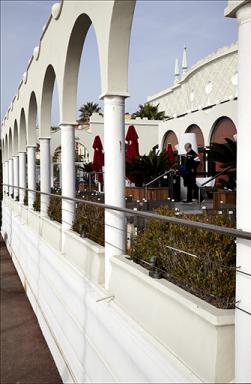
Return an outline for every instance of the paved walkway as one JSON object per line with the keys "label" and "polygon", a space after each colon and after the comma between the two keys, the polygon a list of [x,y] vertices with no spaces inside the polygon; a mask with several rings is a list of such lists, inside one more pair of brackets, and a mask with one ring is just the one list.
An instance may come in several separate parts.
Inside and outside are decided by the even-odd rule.
{"label": "paved walkway", "polygon": [[40,384],[46,383],[55,384],[62,382],[52,357],[40,329],[35,315],[28,300],[1,235],[0,236],[0,260],[1,282],[1,367],[0,380],[1,384],[10,384],[14,383],[19,384],[23,383]]}

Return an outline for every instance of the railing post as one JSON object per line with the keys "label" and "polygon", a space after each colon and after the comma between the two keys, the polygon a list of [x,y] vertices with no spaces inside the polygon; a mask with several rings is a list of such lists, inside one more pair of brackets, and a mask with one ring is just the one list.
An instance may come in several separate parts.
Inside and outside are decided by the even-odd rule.
{"label": "railing post", "polygon": [[[105,204],[111,205],[123,208],[125,207],[125,131],[124,114],[125,96],[104,96],[104,141],[105,163],[104,185],[105,191]],[[110,257],[116,255],[121,255],[125,253],[126,245],[126,229],[125,216],[123,212],[118,212],[105,209],[105,286],[108,290],[111,272]]]}

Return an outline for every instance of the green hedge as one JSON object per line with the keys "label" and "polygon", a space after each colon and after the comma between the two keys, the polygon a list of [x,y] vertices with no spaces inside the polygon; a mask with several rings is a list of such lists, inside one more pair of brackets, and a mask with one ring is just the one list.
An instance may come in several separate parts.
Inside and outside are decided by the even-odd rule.
{"label": "green hedge", "polygon": [[75,220],[74,220],[72,228],[75,232],[79,233],[81,236],[86,237],[90,239],[103,246],[104,246],[104,209],[99,207],[93,206],[86,204],[82,203],[78,205],[76,211]]}
{"label": "green hedge", "polygon": [[[231,237],[220,234],[193,228],[183,225],[179,225],[155,220],[151,220],[143,231],[138,235],[133,244],[131,251],[131,257],[136,262],[148,265],[151,256],[157,256],[157,267],[163,271],[163,277],[204,300],[220,308],[233,308],[235,300],[235,264],[236,252],[235,239]],[[230,227],[235,226],[228,217],[221,215],[207,216],[209,215],[191,215],[187,216],[183,215],[182,218]],[[175,212],[170,210],[166,207],[161,207],[156,212],[162,215],[174,216]],[[192,255],[188,255],[177,250],[184,251]]]}
{"label": "green hedge", "polygon": [[60,223],[62,223],[62,201],[61,197],[51,196],[50,199],[48,210],[48,215],[50,219],[56,221]]}

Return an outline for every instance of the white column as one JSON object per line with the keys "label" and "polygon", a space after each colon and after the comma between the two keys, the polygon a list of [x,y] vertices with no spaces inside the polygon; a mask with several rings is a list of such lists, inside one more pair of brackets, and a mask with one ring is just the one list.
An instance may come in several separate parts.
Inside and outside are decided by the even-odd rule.
{"label": "white column", "polygon": [[[9,165],[8,161],[5,161],[5,184],[9,185],[7,184],[9,184]],[[6,185],[5,189],[5,193],[7,193],[9,189]]]}
{"label": "white column", "polygon": [[[36,163],[35,152],[36,146],[27,146],[27,158],[28,178],[28,189],[36,190],[36,180],[35,176],[36,168]],[[35,192],[28,191],[28,204],[29,208],[33,209],[33,205],[35,200]]]}
{"label": "white column", "polygon": [[54,167],[53,160],[52,158],[51,165],[51,188],[54,188]]}
{"label": "white column", "polygon": [[13,180],[14,182],[13,177],[13,159],[9,159],[8,164],[9,162],[9,186],[10,184],[9,191],[9,195],[10,197],[13,193]]}
{"label": "white column", "polygon": [[[50,188],[50,162],[51,158],[50,153],[50,138],[40,138],[40,187],[40,191],[46,193],[50,193],[51,189]],[[43,195],[41,193],[41,214],[42,216],[46,216],[48,215],[47,210],[48,212],[49,200],[49,196]]]}
{"label": "white column", "polygon": [[[73,125],[60,124],[61,132],[61,159],[62,181],[62,195],[72,198],[75,198],[75,129]],[[62,200],[62,227],[64,231],[71,228],[74,219],[75,213],[75,202],[67,200]]]}
{"label": "white column", "polygon": [[[7,184],[6,183],[6,166],[4,160],[2,163],[2,176],[3,184]],[[5,185],[3,185],[3,194],[5,194],[6,189]]]}
{"label": "white column", "polygon": [[[19,152],[19,187],[24,188],[26,188],[26,152]],[[19,194],[19,201],[21,205],[22,203],[23,205],[26,192],[24,189],[20,189]]]}
{"label": "white column", "polygon": [[[251,171],[249,165],[250,161],[249,157],[250,153],[251,133],[251,4],[250,2],[243,6],[236,12],[237,16],[239,29],[238,70],[238,86],[237,139],[237,228],[243,230],[251,232]],[[251,241],[243,240],[237,240],[237,258],[236,265],[241,267],[240,271],[250,275],[241,274],[237,272],[236,281],[236,300],[240,302],[237,304],[242,310],[236,308],[235,328],[236,358],[235,375],[236,373],[235,382],[251,382],[251,275]]]}
{"label": "white column", "polygon": [[18,197],[19,193],[19,188],[18,190],[19,182],[19,158],[18,156],[14,156],[13,159],[13,163],[14,179],[14,186],[16,186],[16,188],[14,188],[14,199],[16,199]]}
{"label": "white column", "polygon": [[[120,96],[104,96],[104,141],[105,163],[105,204],[107,204],[123,208],[125,207],[125,135],[124,108],[125,98]],[[110,210],[105,210],[105,285],[108,290],[111,271],[110,257],[114,255],[120,255],[125,253],[126,239],[126,230],[124,213]]]}

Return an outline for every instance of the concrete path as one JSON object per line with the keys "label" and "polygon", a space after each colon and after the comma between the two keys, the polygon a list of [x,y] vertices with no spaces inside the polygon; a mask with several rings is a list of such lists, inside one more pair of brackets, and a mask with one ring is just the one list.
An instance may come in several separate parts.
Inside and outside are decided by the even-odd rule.
{"label": "concrete path", "polygon": [[0,236],[0,261],[1,283],[1,355],[0,380],[1,384],[10,384],[14,383],[19,384],[23,383],[40,384],[46,383],[55,384],[62,382],[52,357],[40,329],[35,315],[28,300],[1,235]]}

